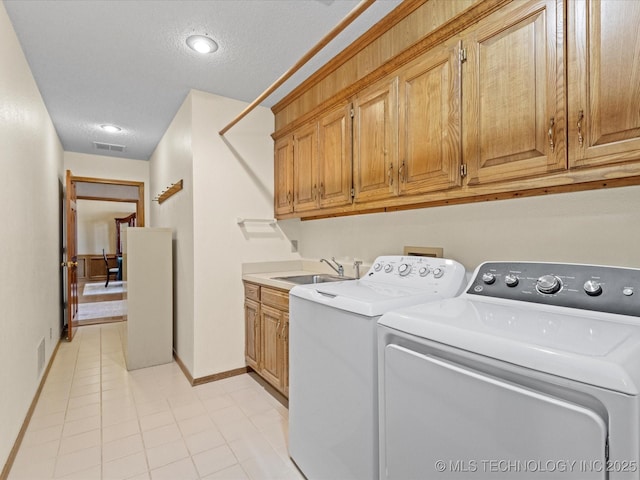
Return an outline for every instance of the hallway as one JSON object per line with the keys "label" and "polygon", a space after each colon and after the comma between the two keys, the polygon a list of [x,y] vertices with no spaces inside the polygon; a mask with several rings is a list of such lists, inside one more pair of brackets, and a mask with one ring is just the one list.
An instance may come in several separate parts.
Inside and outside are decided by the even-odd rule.
{"label": "hallway", "polygon": [[8,479],[43,480],[56,478],[94,480],[145,479],[159,480],[220,479],[303,479],[289,459],[287,452],[288,411],[248,374],[191,387],[175,362],[130,372],[126,370],[122,345],[122,336],[126,322],[79,327],[72,343],[62,341]]}

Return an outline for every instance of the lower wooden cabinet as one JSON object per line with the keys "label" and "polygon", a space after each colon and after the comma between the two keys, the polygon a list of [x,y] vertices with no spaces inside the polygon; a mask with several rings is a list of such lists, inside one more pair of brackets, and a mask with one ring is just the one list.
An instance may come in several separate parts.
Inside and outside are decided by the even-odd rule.
{"label": "lower wooden cabinet", "polygon": [[289,384],[288,379],[288,326],[289,321],[288,306],[288,291],[262,286],[248,282],[244,282],[245,290],[245,357],[247,365],[283,394],[288,397]]}

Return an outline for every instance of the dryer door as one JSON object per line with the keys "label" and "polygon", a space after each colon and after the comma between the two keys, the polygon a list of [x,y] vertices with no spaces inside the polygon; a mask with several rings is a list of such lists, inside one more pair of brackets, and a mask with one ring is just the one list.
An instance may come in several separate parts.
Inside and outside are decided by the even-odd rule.
{"label": "dryer door", "polygon": [[381,386],[382,399],[381,404],[381,477],[391,479],[446,478],[456,479],[545,478],[606,479],[605,456],[607,429],[605,421],[595,412],[582,406],[485,375],[445,361],[390,344],[384,348],[384,382]]}

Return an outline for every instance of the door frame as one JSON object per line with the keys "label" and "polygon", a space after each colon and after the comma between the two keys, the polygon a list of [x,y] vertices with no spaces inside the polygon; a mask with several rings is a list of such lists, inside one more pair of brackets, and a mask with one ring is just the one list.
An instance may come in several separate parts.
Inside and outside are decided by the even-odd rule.
{"label": "door frame", "polygon": [[87,177],[72,176],[72,181],[75,182],[88,183],[105,184],[119,186],[136,186],[138,189],[138,199],[124,198],[115,198],[94,196],[80,195],[77,196],[78,199],[89,200],[112,201],[116,202],[135,203],[136,205],[136,223],[140,228],[145,226],[144,182],[111,179]]}

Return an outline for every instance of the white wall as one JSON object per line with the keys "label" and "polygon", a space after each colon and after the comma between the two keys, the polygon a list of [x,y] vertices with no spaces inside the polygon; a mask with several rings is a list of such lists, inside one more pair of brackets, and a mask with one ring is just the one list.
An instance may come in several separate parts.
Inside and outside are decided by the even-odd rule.
{"label": "white wall", "polygon": [[74,176],[110,179],[130,181],[144,182],[145,196],[144,200],[145,204],[145,224],[149,227],[150,209],[151,199],[155,197],[155,193],[149,191],[149,172],[150,166],[148,161],[87,154],[72,152],[64,152],[64,170],[70,170]]}
{"label": "white wall", "polygon": [[194,297],[193,184],[193,160],[191,143],[192,107],[191,95],[188,95],[159,143],[150,160],[150,189],[156,194],[171,184],[183,179],[183,189],[168,199],[160,205],[154,202],[151,208],[151,227],[169,227],[173,229],[174,321],[174,349],[188,370],[193,373],[194,363]]}
{"label": "white wall", "polygon": [[115,218],[122,218],[136,212],[136,203],[89,200],[79,199],[77,203],[77,251],[78,255],[91,254],[101,254],[103,249],[108,254],[116,254],[116,229]]}
{"label": "white wall", "polygon": [[[241,263],[269,260],[286,260],[300,257],[292,253],[289,240],[280,228],[254,224],[243,228],[236,224],[236,217],[261,218],[273,218],[273,142],[270,136],[273,130],[274,120],[270,109],[258,107],[226,133],[224,139],[216,133],[246,107],[246,103],[193,90],[194,216],[194,230],[195,360],[194,377],[200,377],[245,366],[244,343],[243,289],[241,275]],[[292,222],[287,235],[295,236],[295,226],[300,222]]]}
{"label": "white wall", "polygon": [[471,270],[485,260],[520,260],[583,263],[640,267],[640,186],[599,190],[414,210],[399,212],[382,213],[302,222],[300,229],[300,252],[306,258],[318,258],[333,255],[346,258],[355,257],[369,261],[382,254],[402,254],[404,245],[443,247],[445,257],[454,258]]}
{"label": "white wall", "polygon": [[5,463],[36,392],[42,374],[37,367],[37,348],[41,340],[45,339],[45,366],[49,360],[60,335],[61,322],[60,241],[60,199],[62,172],[62,148],[36,84],[4,7],[0,1],[0,167],[3,177],[0,199],[3,226],[0,238],[0,249],[4,274],[0,291],[0,318],[2,322],[0,337],[0,384],[2,391],[0,414],[0,469]]}

